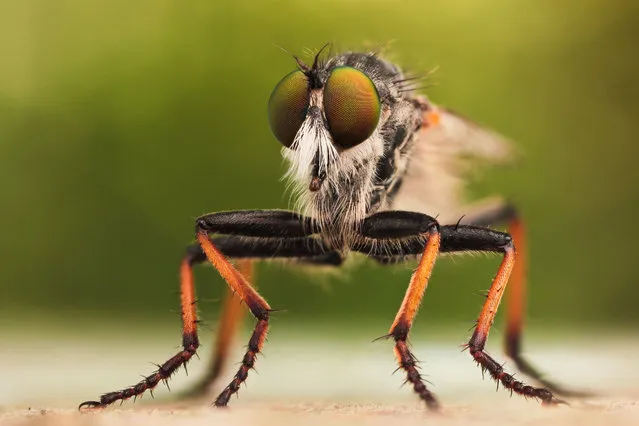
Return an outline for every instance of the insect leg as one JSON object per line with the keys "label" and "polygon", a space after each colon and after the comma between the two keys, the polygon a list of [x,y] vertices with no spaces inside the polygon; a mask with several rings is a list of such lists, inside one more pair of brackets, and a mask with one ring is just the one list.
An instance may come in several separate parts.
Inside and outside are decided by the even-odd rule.
{"label": "insect leg", "polygon": [[439,251],[441,238],[438,223],[434,218],[416,213],[391,211],[375,214],[364,221],[361,232],[365,237],[380,239],[388,239],[401,238],[408,235],[421,235],[425,241],[422,257],[416,270],[412,276],[401,305],[389,331],[389,336],[395,340],[394,351],[400,367],[406,372],[408,382],[412,384],[414,390],[430,409],[439,409],[439,404],[433,393],[428,390],[418,370],[417,360],[410,350],[407,341],[409,332],[418,310]]}
{"label": "insect leg", "polygon": [[[184,394],[185,397],[197,397],[205,395],[219,377],[226,366],[228,359],[230,348],[233,340],[244,319],[245,312],[242,308],[240,299],[233,292],[229,287],[225,292],[221,315],[219,320],[217,329],[215,333],[213,350],[209,359],[209,364],[206,368],[205,374],[189,389]],[[250,282],[255,286],[255,276],[253,272],[254,266],[252,260],[246,259],[240,259],[235,262],[240,273]]]}
{"label": "insect leg", "polygon": [[527,267],[528,255],[525,223],[515,206],[498,199],[491,199],[471,209],[471,213],[464,218],[464,222],[478,226],[493,226],[506,225],[517,249],[517,260],[510,279],[507,297],[506,328],[504,343],[506,353],[514,362],[518,370],[537,381],[543,386],[558,394],[566,396],[588,396],[588,392],[570,389],[544,378],[543,374],[525,359],[522,354],[522,340],[526,308],[527,282]]}
{"label": "insect leg", "polygon": [[544,405],[555,404],[563,402],[555,397],[551,391],[545,388],[532,387],[514,379],[512,375],[504,371],[502,365],[498,363],[483,350],[503,294],[515,264],[516,252],[512,236],[486,228],[471,226],[464,226],[450,225],[442,227],[442,251],[490,251],[503,253],[503,258],[501,264],[490,288],[485,302],[480,313],[474,332],[467,346],[474,359],[481,367],[483,372],[487,370],[493,379],[502,384],[505,388],[527,397],[534,397],[540,399]]}
{"label": "insect leg", "polygon": [[[215,338],[215,342],[208,367],[204,376],[190,389],[184,395],[188,397],[195,397],[205,395],[219,377],[227,363],[231,344],[244,318],[245,311],[241,308],[241,302],[238,296],[234,294],[232,290],[228,288],[225,295],[220,319]],[[328,252],[316,255],[312,254],[321,251],[317,248],[306,253],[302,247],[298,247],[298,252],[294,251],[288,254],[303,256],[313,256],[295,258],[295,260],[306,264],[338,266],[344,261],[338,252]],[[236,264],[240,273],[255,286],[254,260],[248,258],[244,259],[236,257]],[[203,261],[207,259],[198,244],[189,248],[200,253],[199,261]],[[224,247],[223,253],[229,252],[228,242]],[[219,240],[216,245],[220,246]],[[306,243],[309,240],[305,238]]]}
{"label": "insect leg", "polygon": [[[326,256],[330,253],[317,239],[300,236],[309,235],[307,220],[295,214],[281,211],[249,211],[247,212],[227,212],[198,219],[197,236],[202,248],[189,249],[181,264],[181,277],[180,281],[183,334],[183,349],[163,364],[158,366],[158,370],[135,385],[122,390],[103,394],[98,401],[85,401],[78,408],[102,408],[116,401],[139,396],[147,390],[151,390],[161,381],[167,381],[179,367],[186,364],[196,352],[199,345],[197,334],[197,316],[195,306],[195,296],[192,271],[192,265],[201,262],[211,255],[220,266],[217,270],[240,291],[236,292],[258,318],[258,323],[249,344],[249,350],[234,380],[225,391],[232,390],[226,397],[226,401],[244,379],[262,345],[268,325],[269,306],[250,285],[242,275],[229,263],[225,256],[243,258],[302,257]],[[213,229],[253,237],[272,235],[276,238],[245,238],[238,236],[228,236],[215,239],[215,245],[207,236],[207,232],[217,232]],[[215,403],[223,402],[222,394]]]}
{"label": "insect leg", "polygon": [[[516,254],[513,239],[509,234],[475,226],[461,225],[445,225],[438,228],[440,239],[439,252],[453,252],[474,251],[503,253],[503,259],[478,319],[476,328],[467,346],[476,362],[504,387],[524,396],[538,398],[545,404],[554,404],[561,403],[550,390],[526,385],[514,379],[512,375],[504,372],[503,367],[483,350],[498,307],[515,263]],[[426,257],[426,264],[430,264],[432,234],[425,236],[423,232],[415,231],[412,236],[407,231],[406,212],[383,212],[368,219],[383,215],[391,218],[396,217],[395,224],[390,223],[388,229],[367,236],[374,238],[383,238],[385,233],[388,238],[403,239],[402,244],[390,244],[382,248],[373,244],[362,244],[353,250],[364,252],[375,258],[390,259],[407,257],[422,254],[420,264],[412,279],[405,300],[407,306],[415,307],[419,300],[407,297],[415,278],[423,270]],[[406,358],[406,364],[414,369],[414,357]],[[401,308],[398,317],[401,323],[402,312]],[[403,362],[400,358],[400,365],[406,369]],[[364,227],[362,231],[366,232],[368,228]],[[377,229],[382,229],[378,222]],[[413,305],[406,301],[413,300]],[[395,336],[391,328],[391,336]],[[415,238],[421,234],[422,238]]]}
{"label": "insect leg", "polygon": [[504,344],[507,355],[513,360],[520,371],[559,393],[563,393],[564,389],[550,382],[543,379],[542,374],[524,359],[522,355],[522,332],[524,325],[526,305],[527,248],[525,226],[514,206],[498,199],[493,199],[471,208],[471,213],[465,218],[463,222],[478,226],[493,226],[506,225],[517,247],[518,256],[509,285],[507,309],[507,324]]}
{"label": "insect leg", "polygon": [[213,405],[220,407],[226,406],[231,396],[238,392],[240,385],[247,379],[249,370],[254,367],[257,354],[261,352],[268,331],[270,306],[262,297],[228,260],[221,250],[212,242],[208,235],[214,233],[238,234],[254,237],[263,237],[270,238],[274,237],[293,238],[309,235],[311,227],[309,221],[292,212],[274,211],[247,211],[243,212],[226,212],[202,216],[196,220],[196,237],[207,258],[222,276],[233,291],[247,306],[257,321],[257,322],[248,344],[248,349],[235,376],[231,382],[220,394],[215,401]]}
{"label": "insect leg", "polygon": [[182,343],[183,349],[161,365],[158,365],[158,370],[146,377],[135,385],[128,387],[124,389],[103,394],[98,401],[85,401],[79,405],[79,409],[86,408],[90,409],[103,408],[119,400],[125,400],[132,397],[136,398],[148,390],[152,392],[159,382],[163,381],[168,385],[168,380],[177,370],[180,366],[185,365],[196,353],[199,343],[197,332],[197,325],[198,321],[195,302],[195,294],[191,267],[192,257],[188,253],[181,263],[180,272],[181,316],[183,330],[182,335]]}

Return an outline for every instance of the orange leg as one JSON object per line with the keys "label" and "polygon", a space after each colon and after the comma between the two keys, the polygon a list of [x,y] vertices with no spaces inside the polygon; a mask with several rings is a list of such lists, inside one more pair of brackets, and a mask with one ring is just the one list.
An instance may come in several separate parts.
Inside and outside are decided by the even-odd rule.
{"label": "orange leg", "polygon": [[408,335],[420,305],[439,251],[441,236],[436,226],[433,226],[429,232],[425,235],[428,239],[419,265],[412,277],[401,306],[390,329],[389,334],[395,341],[394,351],[400,367],[407,373],[407,381],[413,385],[414,390],[426,404],[429,408],[438,409],[439,405],[434,395],[429,391],[424,383],[418,370],[416,359],[409,349],[407,342]]}
{"label": "orange leg", "polygon": [[[186,394],[186,396],[201,396],[206,394],[219,377],[226,366],[233,341],[243,321],[245,312],[241,304],[241,299],[228,287],[224,297],[222,312],[214,339],[215,342],[211,356],[205,375]],[[250,282],[251,281],[255,287],[253,261],[248,259],[239,259],[235,263],[239,272]]]}
{"label": "orange leg", "polygon": [[498,363],[484,351],[484,347],[502,297],[511,274],[514,268],[516,253],[512,240],[504,249],[504,257],[497,274],[492,284],[485,302],[479,316],[475,330],[468,344],[469,351],[477,363],[481,366],[483,371],[487,370],[493,379],[502,384],[505,388],[527,397],[534,397],[539,399],[546,405],[562,403],[563,402],[555,397],[549,389],[532,387],[514,379],[512,375],[505,372],[502,366]]}
{"label": "orange leg", "polygon": [[[496,380],[508,389],[525,396],[539,398],[544,404],[555,404],[560,402],[549,389],[528,386],[514,379],[512,375],[505,372],[500,364],[484,352],[484,347],[507,283],[515,266],[515,248],[512,237],[508,234],[480,226],[464,225],[458,224],[437,226],[434,219],[414,213],[398,211],[388,211],[379,213],[366,219],[363,224],[362,231],[368,238],[385,239],[398,239],[416,235],[426,237],[421,249],[418,248],[422,240],[407,239],[393,250],[383,247],[382,254],[391,260],[421,253],[422,257],[418,268],[412,279],[401,307],[389,334],[397,341],[395,351],[401,367],[407,372],[408,378],[419,395],[431,406],[437,407],[436,400],[423,384],[415,366],[415,359],[408,349],[406,342],[409,330],[420,303],[438,251],[446,253],[472,251],[500,253],[504,256],[479,317],[476,328],[467,346],[476,362]],[[358,249],[373,256],[377,254],[374,246],[363,244]],[[428,223],[431,219],[431,224],[424,230],[423,225]]]}
{"label": "orange leg", "polygon": [[[314,264],[338,264],[342,261],[339,253],[329,249],[321,240],[312,237],[311,220],[293,212],[277,210],[248,210],[244,211],[214,213],[197,218],[196,233],[199,245],[189,247],[181,265],[181,309],[183,328],[183,349],[166,362],[158,366],[158,370],[135,385],[119,391],[106,393],[97,401],[85,401],[79,408],[102,408],[116,401],[138,396],[147,390],[152,390],[161,380],[166,382],[179,367],[186,364],[195,354],[199,344],[197,333],[197,318],[192,268],[194,264],[209,260],[226,281],[233,294],[246,305],[258,320],[241,365],[233,380],[217,398],[215,405],[224,406],[246,378],[255,361],[256,355],[260,352],[267,334],[270,307],[237,269],[227,260],[226,256],[241,259],[271,258],[275,257],[305,259]],[[228,346],[226,337],[233,335],[232,327],[223,327],[221,343],[218,350],[224,351]],[[221,234],[214,242],[208,239],[208,233]]]}
{"label": "orange leg", "polygon": [[510,221],[509,230],[514,242],[518,248],[518,255],[516,264],[513,270],[510,286],[508,300],[506,336],[506,346],[507,354],[514,359],[519,357],[521,345],[521,337],[524,324],[524,312],[526,312],[526,302],[527,250],[527,246],[525,238],[525,228],[523,222],[517,217]]}
{"label": "orange leg", "polygon": [[517,260],[511,278],[508,298],[507,321],[505,340],[506,353],[510,357],[521,372],[533,378],[543,386],[560,395],[577,397],[593,395],[591,393],[567,388],[543,377],[543,374],[525,359],[522,354],[522,339],[526,309],[527,255],[526,229],[523,222],[514,212],[509,224],[509,231],[518,250]]}
{"label": "orange leg", "polygon": [[226,406],[231,396],[238,391],[240,386],[247,378],[249,370],[253,368],[257,355],[261,350],[267,334],[270,306],[248,282],[244,277],[224,256],[209,239],[206,231],[198,230],[197,237],[199,243],[207,258],[223,277],[233,291],[249,308],[258,321],[248,344],[248,349],[236,374],[232,381],[222,392],[215,401],[215,406]]}
{"label": "orange leg", "polygon": [[134,385],[119,391],[109,392],[102,395],[99,401],[87,401],[80,404],[79,408],[103,408],[119,400],[125,400],[132,397],[136,398],[148,390],[152,392],[159,382],[163,381],[168,385],[168,380],[182,364],[186,369],[186,364],[195,354],[199,344],[197,333],[197,326],[198,320],[196,310],[196,303],[191,264],[188,255],[181,263],[180,271],[181,309],[183,349],[163,364],[158,366],[158,370]]}
{"label": "orange leg", "polygon": [[[229,290],[225,297],[222,316],[220,320],[216,341],[213,353],[213,362],[210,369],[209,375],[209,383],[213,382],[219,375],[224,368],[228,360],[229,351],[233,340],[243,320],[245,311],[242,308],[240,299]],[[244,259],[235,261],[239,271],[255,288],[253,261]]]}
{"label": "orange leg", "polygon": [[[547,379],[522,356],[522,339],[526,312],[527,278],[527,267],[528,255],[525,224],[519,215],[515,207],[499,199],[488,199],[465,208],[466,215],[463,221],[475,225],[486,226],[507,224],[509,232],[517,248],[517,261],[514,266],[509,285],[506,321],[507,322],[504,342],[507,355],[515,362],[518,370],[532,378],[542,385],[555,393],[568,396],[586,396],[591,394],[586,392],[570,390]],[[448,221],[456,222],[461,215],[447,218]]]}

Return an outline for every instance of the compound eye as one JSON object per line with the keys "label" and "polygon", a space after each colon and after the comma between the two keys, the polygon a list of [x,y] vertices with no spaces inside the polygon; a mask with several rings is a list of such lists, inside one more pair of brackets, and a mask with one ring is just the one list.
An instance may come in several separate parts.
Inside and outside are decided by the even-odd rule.
{"label": "compound eye", "polygon": [[303,123],[307,112],[309,102],[308,85],[307,77],[300,71],[294,71],[287,75],[277,84],[270,97],[268,105],[268,116],[271,129],[274,135],[284,146],[289,147],[293,144],[296,135]]}
{"label": "compound eye", "polygon": [[381,106],[376,88],[371,79],[362,72],[354,68],[345,66],[334,68],[325,85],[323,99],[325,113],[334,143],[343,148],[349,148],[359,144],[369,138],[376,128],[380,116]]}

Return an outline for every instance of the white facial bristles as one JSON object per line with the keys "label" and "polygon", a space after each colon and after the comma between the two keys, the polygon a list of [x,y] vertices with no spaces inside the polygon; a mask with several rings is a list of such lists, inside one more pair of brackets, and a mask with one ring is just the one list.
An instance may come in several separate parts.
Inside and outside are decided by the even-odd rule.
{"label": "white facial bristles", "polygon": [[323,173],[328,174],[328,170],[329,164],[333,164],[337,161],[339,153],[333,144],[329,133],[322,122],[316,122],[322,119],[310,113],[306,118],[297,134],[293,143],[289,149],[283,149],[283,155],[289,162],[289,169],[287,172],[286,177],[302,183],[310,181],[310,173],[315,162],[315,156],[319,154],[319,174]]}

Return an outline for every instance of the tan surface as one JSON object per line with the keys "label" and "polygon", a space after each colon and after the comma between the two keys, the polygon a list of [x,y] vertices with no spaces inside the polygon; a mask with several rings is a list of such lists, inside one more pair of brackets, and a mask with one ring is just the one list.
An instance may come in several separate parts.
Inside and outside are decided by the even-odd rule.
{"label": "tan surface", "polygon": [[559,409],[544,409],[531,403],[525,407],[509,405],[499,398],[500,403],[471,406],[448,406],[441,415],[425,412],[419,406],[384,405],[301,404],[297,405],[278,404],[241,406],[223,411],[208,408],[172,409],[119,409],[87,414],[81,414],[74,410],[21,410],[2,414],[0,424],[53,425],[262,425],[282,425],[289,424],[312,425],[341,425],[354,424],[387,425],[422,425],[427,424],[450,425],[604,425],[639,425],[639,408],[633,401],[617,402],[602,400]]}
{"label": "tan surface", "polygon": [[[181,405],[163,403],[188,386],[203,369],[209,345],[201,349],[202,361],[194,360],[189,366],[189,377],[181,369],[172,381],[172,393],[162,386],[155,391],[156,401],[146,397],[135,404],[129,401],[96,413],[82,414],[74,409],[80,401],[97,398],[101,392],[113,390],[137,381],[140,373],[151,373],[150,360],[160,361],[177,349],[169,331],[167,338],[142,340],[127,336],[91,338],[24,338],[18,341],[2,336],[2,341],[13,341],[11,350],[0,350],[0,424],[63,425],[125,425],[149,424],[228,425],[345,424],[398,425],[427,424],[460,425],[475,424],[554,425],[639,424],[639,369],[635,364],[639,341],[633,337],[606,337],[605,344],[595,339],[544,339],[543,344],[528,338],[529,356],[552,377],[574,387],[597,390],[601,396],[584,400],[571,400],[571,407],[547,408],[500,390],[495,393],[495,384],[485,379],[466,353],[460,351],[458,339],[415,338],[414,351],[423,362],[423,370],[445,408],[442,416],[426,412],[408,387],[401,387],[402,374],[391,374],[394,364],[391,342],[371,343],[367,335],[347,341],[319,336],[311,342],[308,335],[273,335],[257,366],[259,374],[252,374],[229,410],[221,411],[208,407],[213,398]],[[491,353],[505,361],[495,341]],[[240,359],[241,353],[236,352],[233,359]]]}

